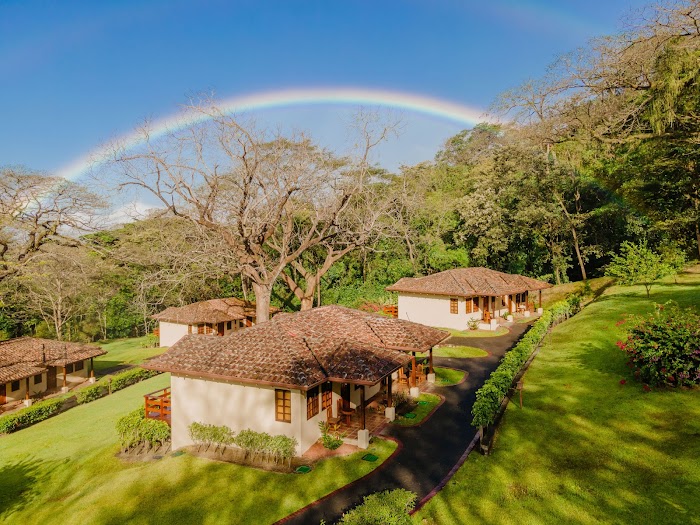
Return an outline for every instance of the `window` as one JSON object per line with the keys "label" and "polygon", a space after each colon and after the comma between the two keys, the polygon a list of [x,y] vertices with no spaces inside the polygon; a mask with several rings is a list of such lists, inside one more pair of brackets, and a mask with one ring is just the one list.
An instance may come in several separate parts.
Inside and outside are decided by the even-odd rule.
{"label": "window", "polygon": [[275,392],[276,417],[276,421],[291,423],[291,391],[287,390],[280,390],[276,389]]}
{"label": "window", "polygon": [[67,364],[65,367],[66,374],[67,373],[72,373],[74,369],[74,365],[72,364]]}
{"label": "window", "polygon": [[467,298],[465,302],[466,313],[468,314],[473,312],[473,298]]}
{"label": "window", "polygon": [[212,334],[213,332],[213,325],[210,323],[206,323],[205,326],[205,334],[208,335]]}
{"label": "window", "polygon": [[318,387],[315,387],[307,392],[307,420],[310,419],[319,413],[319,392]]}
{"label": "window", "polygon": [[79,361],[74,364],[74,370],[77,371],[83,370],[84,366],[84,362],[83,361]]}
{"label": "window", "polygon": [[332,384],[329,382],[322,384],[322,410],[326,410],[327,408],[332,406]]}
{"label": "window", "polygon": [[228,321],[227,324],[226,330],[227,328],[227,330],[231,330],[232,328],[232,321]]}
{"label": "window", "polygon": [[204,328],[204,324],[198,324],[197,327],[197,334],[203,334],[205,333]]}
{"label": "window", "polygon": [[16,391],[20,389],[20,381],[18,380],[16,381],[12,381],[11,384],[11,390],[12,392]]}
{"label": "window", "polygon": [[42,374],[38,374],[33,376],[33,383],[34,385],[41,384],[43,380],[43,376]]}
{"label": "window", "polygon": [[458,312],[458,300],[455,298],[450,298],[450,313],[453,314],[457,314]]}

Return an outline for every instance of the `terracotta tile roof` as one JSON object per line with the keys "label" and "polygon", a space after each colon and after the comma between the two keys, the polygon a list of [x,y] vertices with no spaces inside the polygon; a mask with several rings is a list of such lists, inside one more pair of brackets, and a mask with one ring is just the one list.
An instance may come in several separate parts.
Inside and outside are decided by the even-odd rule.
{"label": "terracotta tile roof", "polygon": [[0,383],[25,378],[45,371],[47,366],[61,366],[105,354],[107,352],[95,345],[67,342],[39,338],[23,337],[0,342]]}
{"label": "terracotta tile roof", "polygon": [[[229,298],[215,299],[193,303],[182,307],[170,307],[159,313],[152,316],[152,318],[161,321],[185,324],[216,323],[237,320],[243,320],[247,317],[255,318],[256,312],[256,307],[255,303],[244,301],[234,297]],[[279,311],[276,308],[272,307],[271,312]]]}
{"label": "terracotta tile roof", "polygon": [[521,275],[509,274],[481,267],[474,267],[449,270],[423,277],[413,278],[403,278],[393,285],[386,288],[387,291],[434,295],[447,295],[455,297],[490,296],[496,296],[521,293],[528,291],[541,290],[552,286],[548,283]]}
{"label": "terracotta tile roof", "polygon": [[330,379],[370,385],[410,361],[410,351],[425,352],[449,336],[447,332],[408,321],[389,318],[333,305],[291,314],[279,314],[269,321],[223,337],[205,337],[194,335],[184,337],[163,354],[149,361],[145,367],[164,371],[257,384],[273,385],[305,390]]}

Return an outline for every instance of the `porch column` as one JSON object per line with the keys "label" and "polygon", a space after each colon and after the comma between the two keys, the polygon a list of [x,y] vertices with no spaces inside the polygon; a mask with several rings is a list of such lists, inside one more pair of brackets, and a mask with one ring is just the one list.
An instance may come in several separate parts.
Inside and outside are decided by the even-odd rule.
{"label": "porch column", "polygon": [[539,290],[539,299],[538,308],[542,308],[542,290]]}
{"label": "porch column", "polygon": [[92,356],[90,359],[90,377],[93,378],[94,378],[94,359]]}
{"label": "porch column", "polygon": [[362,430],[366,429],[366,418],[365,395],[365,386],[361,385],[360,399],[361,411],[361,428]]}
{"label": "porch column", "polygon": [[429,351],[429,373],[432,374],[434,373],[433,360],[433,348],[431,347]]}
{"label": "porch column", "polygon": [[415,352],[412,352],[412,359],[411,364],[412,362],[411,381],[411,387],[415,387],[416,385],[416,359]]}
{"label": "porch column", "polygon": [[27,377],[26,380],[26,385],[25,400],[29,400],[29,390],[30,386],[29,377]]}
{"label": "porch column", "polygon": [[392,407],[393,405],[392,392],[392,385],[393,381],[391,373],[387,378],[388,379],[387,386],[387,397],[386,399],[387,403],[387,407]]}
{"label": "porch column", "polygon": [[62,387],[65,388],[67,387],[67,376],[66,367],[64,364],[63,369],[63,382]]}

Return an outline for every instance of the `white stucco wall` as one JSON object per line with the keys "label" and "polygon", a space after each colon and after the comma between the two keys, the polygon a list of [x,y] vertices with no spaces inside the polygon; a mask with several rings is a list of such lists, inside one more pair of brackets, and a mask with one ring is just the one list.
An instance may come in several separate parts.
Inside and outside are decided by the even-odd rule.
{"label": "white stucco wall", "polygon": [[188,426],[194,422],[227,426],[236,432],[246,429],[277,435],[284,435],[296,438],[299,445],[297,453],[302,455],[320,436],[319,421],[325,420],[326,414],[321,407],[321,400],[319,396],[319,413],[311,419],[307,421],[305,393],[297,390],[291,390],[291,423],[280,422],[275,419],[275,387],[245,385],[221,381],[200,379],[171,375],[172,421],[172,447],[176,449],[193,444],[189,435]]}
{"label": "white stucco wall", "polygon": [[441,327],[465,330],[470,319],[481,319],[482,315],[481,309],[476,313],[466,314],[466,300],[458,297],[458,314],[450,314],[450,296],[437,296],[399,293],[398,300],[398,318],[435,327]]}
{"label": "white stucco wall", "polygon": [[179,339],[188,334],[188,324],[182,324],[159,321],[159,345],[162,347],[169,347],[176,343]]}

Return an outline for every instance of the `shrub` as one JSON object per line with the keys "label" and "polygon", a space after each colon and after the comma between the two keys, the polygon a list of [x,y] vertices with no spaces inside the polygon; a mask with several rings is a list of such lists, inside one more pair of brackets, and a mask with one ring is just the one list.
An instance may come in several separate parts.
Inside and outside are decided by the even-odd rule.
{"label": "shrub", "polygon": [[0,418],[0,433],[10,433],[44,420],[54,415],[59,412],[63,405],[64,399],[50,399],[36,403],[31,406]]}
{"label": "shrub", "polygon": [[365,497],[362,504],[343,514],[339,524],[344,525],[408,525],[412,523],[409,513],[414,507],[417,498],[416,494],[404,489],[396,489],[375,493]]}
{"label": "shrub", "polygon": [[171,431],[169,426],[164,422],[145,418],[144,409],[140,408],[133,411],[119,419],[116,424],[116,428],[123,452],[141,446],[145,446],[148,448],[157,448],[167,443],[170,439]]}
{"label": "shrub", "polygon": [[665,305],[656,305],[656,311],[645,317],[641,316],[631,320],[634,324],[629,331],[625,341],[618,341],[617,346],[629,355],[629,364],[634,370],[635,374],[643,383],[654,386],[691,386],[700,383],[700,316],[689,309],[682,309],[673,303]]}
{"label": "shrub", "polygon": [[234,444],[243,450],[246,457],[250,456],[254,460],[258,457],[262,459],[272,460],[277,462],[288,461],[291,465],[291,460],[296,453],[296,449],[298,444],[295,438],[281,435],[273,436],[267,434],[246,429],[238,433],[234,439]]}
{"label": "shrub", "polygon": [[393,404],[397,411],[401,407],[407,404],[410,400],[409,396],[406,392],[402,391],[397,391],[392,393],[392,398]]}
{"label": "shrub", "polygon": [[483,386],[476,392],[476,400],[472,408],[473,426],[487,426],[493,423],[503,400],[512,386],[514,380],[522,367],[539,345],[551,326],[565,320],[580,309],[581,301],[580,296],[576,295],[565,300],[557,302],[548,310],[544,311],[542,315],[522,338],[514,348],[507,352],[498,367],[485,382]]}
{"label": "shrub", "polygon": [[78,404],[88,403],[107,395],[107,390],[105,385],[99,383],[88,387],[81,390],[76,393],[76,399]]}
{"label": "shrub", "polygon": [[200,448],[204,445],[208,448],[212,445],[216,445],[216,449],[224,450],[226,446],[232,445],[235,441],[235,434],[230,428],[224,425],[218,426],[194,422],[189,426],[189,430],[191,438]]}
{"label": "shrub", "polygon": [[111,382],[111,387],[113,393],[126,387],[147,379],[159,374],[161,372],[140,368],[135,368],[122,372],[113,376]]}
{"label": "shrub", "polygon": [[319,427],[322,433],[321,440],[322,445],[326,448],[330,450],[335,450],[340,447],[343,443],[343,439],[344,435],[336,434],[334,435],[329,432],[329,424],[325,421],[319,422]]}

